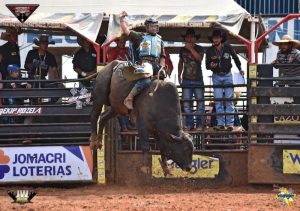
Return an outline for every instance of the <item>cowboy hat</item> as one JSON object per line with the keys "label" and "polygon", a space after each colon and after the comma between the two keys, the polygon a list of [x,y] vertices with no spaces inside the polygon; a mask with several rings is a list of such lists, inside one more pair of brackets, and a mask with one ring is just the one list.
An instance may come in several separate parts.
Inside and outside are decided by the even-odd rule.
{"label": "cowboy hat", "polygon": [[184,35],[180,35],[184,38],[184,40],[187,35],[191,35],[195,37],[197,41],[200,37],[200,34],[196,35],[195,30],[193,28],[189,28],[186,30],[186,34]]}
{"label": "cowboy hat", "polygon": [[81,46],[83,46],[83,42],[86,41],[91,42],[89,40],[84,37],[80,36],[77,36],[77,43]]}
{"label": "cowboy hat", "polygon": [[6,28],[6,31],[1,33],[1,37],[0,38],[3,40],[8,41],[9,37],[9,36],[14,35],[20,35],[21,33],[20,29],[13,27],[9,27],[11,28]]}
{"label": "cowboy hat", "polygon": [[221,42],[223,43],[226,42],[227,38],[227,37],[226,33],[222,33],[222,31],[218,29],[217,29],[213,30],[213,31],[211,36],[208,36],[208,40],[212,43],[213,43],[213,37],[217,37],[218,36],[222,38]]}
{"label": "cowboy hat", "polygon": [[47,35],[40,35],[39,38],[34,38],[33,42],[34,42],[35,45],[39,46],[41,42],[42,43],[45,43],[55,45],[55,41],[53,41],[53,40],[49,42],[49,36]]}
{"label": "cowboy hat", "polygon": [[293,48],[296,48],[300,46],[300,42],[297,40],[292,39],[289,35],[283,35],[283,36],[281,40],[272,42],[272,44],[278,46],[283,43],[291,43],[293,44]]}

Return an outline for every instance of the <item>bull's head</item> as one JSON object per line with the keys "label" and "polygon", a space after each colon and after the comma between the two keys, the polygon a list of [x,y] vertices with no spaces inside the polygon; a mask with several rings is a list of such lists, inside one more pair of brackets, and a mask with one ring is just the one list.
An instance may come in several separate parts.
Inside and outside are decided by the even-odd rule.
{"label": "bull's head", "polygon": [[167,134],[166,141],[167,141],[166,146],[165,144],[162,150],[161,148],[162,151],[168,159],[172,159],[180,168],[186,171],[190,171],[191,169],[192,162],[193,148],[192,136],[182,131],[180,131],[180,136],[175,136],[171,134]]}

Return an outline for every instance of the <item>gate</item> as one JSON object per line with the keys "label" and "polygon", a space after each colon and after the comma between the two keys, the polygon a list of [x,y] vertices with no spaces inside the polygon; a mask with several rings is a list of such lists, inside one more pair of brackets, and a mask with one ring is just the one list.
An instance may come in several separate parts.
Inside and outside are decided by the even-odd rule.
{"label": "gate", "polygon": [[[278,65],[279,73],[279,77],[273,77],[273,65],[257,65],[257,76],[255,66],[251,67],[249,72],[250,76],[249,95],[249,143],[248,166],[248,179],[249,183],[292,184],[300,184],[300,129],[300,81],[299,66],[291,65]],[[294,73],[292,78],[290,72]]]}

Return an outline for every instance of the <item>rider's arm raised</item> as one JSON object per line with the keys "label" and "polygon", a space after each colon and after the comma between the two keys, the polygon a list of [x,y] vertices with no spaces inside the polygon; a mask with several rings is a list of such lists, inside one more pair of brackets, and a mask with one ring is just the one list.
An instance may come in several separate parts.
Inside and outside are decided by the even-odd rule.
{"label": "rider's arm raised", "polygon": [[128,36],[130,33],[130,29],[129,31],[127,20],[126,22],[125,18],[128,14],[126,13],[128,12],[122,11],[119,16],[120,20],[121,27],[124,34],[126,34]]}

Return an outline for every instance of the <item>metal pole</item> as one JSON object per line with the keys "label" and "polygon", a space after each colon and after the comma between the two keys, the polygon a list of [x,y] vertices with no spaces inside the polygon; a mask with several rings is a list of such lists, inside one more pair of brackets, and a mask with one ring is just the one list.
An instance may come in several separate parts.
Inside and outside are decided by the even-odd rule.
{"label": "metal pole", "polygon": [[250,64],[254,64],[256,60],[255,47],[255,40],[256,40],[255,36],[256,28],[256,22],[258,21],[257,18],[253,17],[252,16],[250,20],[251,22],[250,34],[251,50],[251,57]]}

